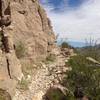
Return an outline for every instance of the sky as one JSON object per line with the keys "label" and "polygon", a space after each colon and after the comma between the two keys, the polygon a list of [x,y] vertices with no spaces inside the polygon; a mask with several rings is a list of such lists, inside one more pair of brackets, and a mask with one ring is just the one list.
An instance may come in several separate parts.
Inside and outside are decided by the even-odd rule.
{"label": "sky", "polygon": [[54,30],[56,34],[59,34],[59,38],[65,38],[69,41],[72,41],[85,42],[86,38],[88,40],[91,38],[98,41],[99,44],[100,42],[100,0],[40,0],[41,4],[43,5],[47,12],[49,18],[51,19]]}

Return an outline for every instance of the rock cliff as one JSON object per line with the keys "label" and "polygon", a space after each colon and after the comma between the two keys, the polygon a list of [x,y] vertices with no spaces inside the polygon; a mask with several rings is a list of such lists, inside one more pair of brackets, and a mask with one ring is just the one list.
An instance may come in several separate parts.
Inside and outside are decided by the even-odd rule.
{"label": "rock cliff", "polygon": [[[19,79],[20,81],[23,76],[23,74],[21,68],[21,62],[25,62],[27,61],[29,62],[33,61],[37,61],[46,58],[47,54],[51,52],[53,47],[54,47],[55,41],[55,36],[52,28],[51,23],[45,12],[45,11],[40,5],[38,0],[0,0],[0,88],[1,88],[8,91],[8,92],[12,94],[13,91]],[[22,42],[21,47],[24,45],[24,51],[18,51],[20,52],[18,53],[26,51],[24,55],[24,58],[19,58],[19,57],[16,52],[16,48],[18,48],[18,44]],[[23,48],[21,49],[22,50]]]}

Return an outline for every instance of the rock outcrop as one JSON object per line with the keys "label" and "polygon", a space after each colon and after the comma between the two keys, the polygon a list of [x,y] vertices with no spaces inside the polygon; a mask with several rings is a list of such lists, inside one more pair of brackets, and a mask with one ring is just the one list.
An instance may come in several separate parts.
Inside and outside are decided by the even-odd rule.
{"label": "rock outcrop", "polygon": [[11,5],[12,24],[11,25],[12,29],[10,31],[8,28],[8,32],[11,34],[12,34],[15,45],[18,41],[22,41],[25,45],[27,48],[27,57],[32,58],[30,59],[35,59],[46,58],[44,57],[48,54],[47,53],[49,47],[48,43],[51,42],[53,44],[54,44],[55,38],[54,33],[51,26],[50,21],[47,17],[47,16],[44,9],[40,5],[38,0],[12,0]]}
{"label": "rock outcrop", "polygon": [[44,9],[40,5],[38,0],[0,0],[0,88],[2,88],[5,90],[6,90],[11,93],[12,95],[14,91],[13,91],[16,86],[17,81],[22,79],[23,75],[21,69],[21,65],[20,61],[23,59],[19,60],[16,54],[16,49],[17,43],[18,43],[22,42],[27,50],[26,54],[24,58],[24,61],[28,60],[31,61],[35,61],[40,60],[46,58],[47,54],[51,52],[53,47],[55,46],[55,37],[51,24],[50,20],[48,19]]}

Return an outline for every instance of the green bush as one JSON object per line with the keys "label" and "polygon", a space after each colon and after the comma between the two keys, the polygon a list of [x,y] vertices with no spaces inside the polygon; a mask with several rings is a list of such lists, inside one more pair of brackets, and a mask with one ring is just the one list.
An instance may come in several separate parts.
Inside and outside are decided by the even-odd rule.
{"label": "green bush", "polygon": [[26,51],[27,51],[24,43],[20,41],[21,42],[19,42],[15,45],[15,49],[16,55],[19,59],[25,57],[26,53]]}
{"label": "green bush", "polygon": [[100,67],[94,66],[96,65],[92,63],[88,61],[87,61],[86,57],[83,55],[78,55],[76,56],[71,58],[68,63],[70,67],[71,65],[72,69],[72,70],[68,72],[67,71],[68,76],[65,80],[64,78],[63,85],[64,85],[71,91],[74,93],[76,87],[79,86],[83,89],[84,96],[85,95],[86,95],[90,97],[94,100],[100,100]]}
{"label": "green bush", "polygon": [[67,42],[63,42],[61,45],[61,48],[69,48],[70,47],[68,43]]}
{"label": "green bush", "polygon": [[22,79],[22,80],[18,82],[18,86],[20,86],[18,88],[22,90],[25,90],[23,91],[30,89],[28,88],[29,82],[29,81],[23,78]]}
{"label": "green bush", "polygon": [[66,96],[59,88],[52,88],[54,87],[50,88],[44,96],[44,100],[76,100],[74,96],[70,93],[69,92],[68,94],[66,90]]}
{"label": "green bush", "polygon": [[22,71],[25,77],[27,77],[27,75],[32,75],[33,69],[34,71],[33,63],[27,62],[23,62],[21,63],[22,67]]}
{"label": "green bush", "polygon": [[77,53],[82,55],[86,57],[90,56],[91,57],[99,61],[100,61],[100,46],[98,45],[94,46],[87,46],[79,49]]}
{"label": "green bush", "polygon": [[[90,57],[97,60],[99,62],[100,62],[100,58],[99,56],[100,50],[98,49],[93,48],[95,47],[87,47],[89,48],[81,49],[80,48],[80,52],[78,52],[76,56],[70,58],[70,59],[67,64],[67,66],[71,67],[73,69],[71,70],[66,72],[67,77],[63,79],[62,83],[61,84],[69,90],[66,93],[66,97],[65,95],[63,100],[75,100],[78,98],[74,98],[77,96],[74,96],[76,91],[76,87],[77,88],[79,87],[81,90],[82,95],[85,96],[92,98],[90,99],[93,100],[100,100],[100,67],[95,64],[95,63],[90,61],[85,58]],[[48,92],[47,92],[49,96],[50,100],[61,100],[62,96],[63,96],[62,93],[57,90],[55,91],[50,92],[52,93]]]}
{"label": "green bush", "polygon": [[45,100],[67,100],[65,95],[58,89],[50,88],[45,95]]}

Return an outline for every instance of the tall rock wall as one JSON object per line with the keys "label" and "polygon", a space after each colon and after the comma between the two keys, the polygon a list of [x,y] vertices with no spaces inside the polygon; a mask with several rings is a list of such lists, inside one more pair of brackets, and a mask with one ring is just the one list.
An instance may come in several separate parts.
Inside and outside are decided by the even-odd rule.
{"label": "tall rock wall", "polygon": [[[55,46],[55,36],[52,28],[51,23],[45,12],[45,11],[40,5],[38,0],[0,0],[0,88],[6,89],[7,90],[11,92],[14,89],[12,89],[16,84],[16,80],[21,80],[21,79],[23,75],[21,69],[21,62],[20,64],[21,59],[18,58],[16,54],[16,50],[17,44],[21,42],[22,43],[24,44],[26,51],[25,57],[24,58],[28,60],[37,61],[46,58],[47,54],[51,52],[53,47]],[[9,86],[13,87],[12,88],[11,88]]]}
{"label": "tall rock wall", "polygon": [[15,45],[19,41],[21,41],[26,44],[25,45],[27,48],[27,56],[34,59],[38,58],[38,59],[46,56],[47,53],[49,48],[49,44],[53,45],[55,40],[54,32],[53,32],[51,24],[49,19],[48,19],[46,14],[43,8],[40,6],[39,1],[35,0],[12,0],[11,5],[12,24],[9,26],[13,29],[9,29],[8,27],[8,31],[11,35],[12,34]]}

